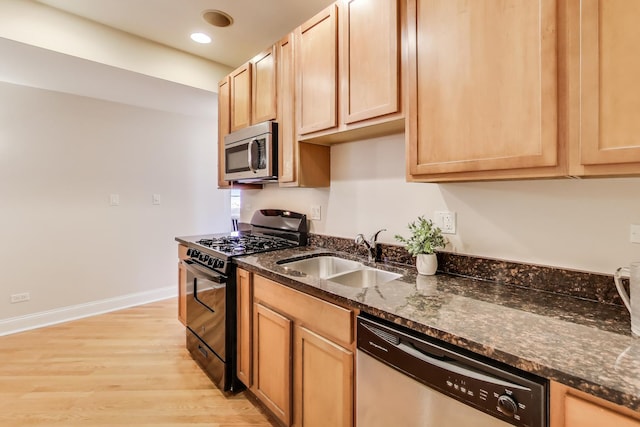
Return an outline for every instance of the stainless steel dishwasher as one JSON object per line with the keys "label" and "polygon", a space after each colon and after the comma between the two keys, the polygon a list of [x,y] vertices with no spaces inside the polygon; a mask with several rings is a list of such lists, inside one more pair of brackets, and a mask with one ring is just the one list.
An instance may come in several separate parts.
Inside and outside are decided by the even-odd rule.
{"label": "stainless steel dishwasher", "polygon": [[363,427],[506,427],[512,425],[526,427],[548,427],[548,381],[523,372],[519,373],[514,369],[506,370],[480,357],[421,335],[402,330],[396,326],[375,318],[359,316],[357,326],[356,426]]}

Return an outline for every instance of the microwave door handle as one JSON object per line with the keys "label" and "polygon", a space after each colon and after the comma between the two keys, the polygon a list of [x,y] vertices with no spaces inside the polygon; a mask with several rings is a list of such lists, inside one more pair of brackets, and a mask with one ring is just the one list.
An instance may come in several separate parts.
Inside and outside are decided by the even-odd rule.
{"label": "microwave door handle", "polygon": [[253,168],[252,150],[252,147],[253,145],[256,141],[257,140],[253,139],[248,143],[247,149],[248,155],[248,166],[250,171],[254,173],[257,171]]}

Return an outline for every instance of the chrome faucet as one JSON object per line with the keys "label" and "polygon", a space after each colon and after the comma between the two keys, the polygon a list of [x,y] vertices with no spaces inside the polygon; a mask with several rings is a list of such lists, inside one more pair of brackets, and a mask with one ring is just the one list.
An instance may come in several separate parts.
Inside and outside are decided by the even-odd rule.
{"label": "chrome faucet", "polygon": [[381,229],[374,233],[369,240],[366,240],[363,234],[358,234],[355,239],[356,245],[363,245],[367,248],[368,252],[368,262],[376,262],[378,259],[378,247],[377,240],[378,236],[382,231],[386,231],[386,229]]}

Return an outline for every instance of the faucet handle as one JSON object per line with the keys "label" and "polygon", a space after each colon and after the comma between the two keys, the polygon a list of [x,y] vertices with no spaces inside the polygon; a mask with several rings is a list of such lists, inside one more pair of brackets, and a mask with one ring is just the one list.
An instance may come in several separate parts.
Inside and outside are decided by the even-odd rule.
{"label": "faucet handle", "polygon": [[361,233],[359,234],[357,234],[355,238],[355,244],[358,245],[364,244],[367,243],[365,239],[363,234]]}
{"label": "faucet handle", "polygon": [[386,231],[388,230],[386,229],[380,229],[371,236],[370,241],[373,244],[375,244],[377,241],[378,236],[381,232]]}

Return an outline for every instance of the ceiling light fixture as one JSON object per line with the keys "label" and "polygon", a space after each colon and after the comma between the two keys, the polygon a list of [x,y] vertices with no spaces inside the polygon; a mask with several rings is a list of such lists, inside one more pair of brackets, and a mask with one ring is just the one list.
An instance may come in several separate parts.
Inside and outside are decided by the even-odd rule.
{"label": "ceiling light fixture", "polygon": [[190,37],[194,41],[198,43],[205,44],[207,44],[211,42],[211,37],[203,33],[192,33]]}
{"label": "ceiling light fixture", "polygon": [[232,17],[226,13],[219,10],[207,10],[203,12],[203,19],[207,22],[213,26],[218,27],[226,27],[231,25],[234,21]]}

